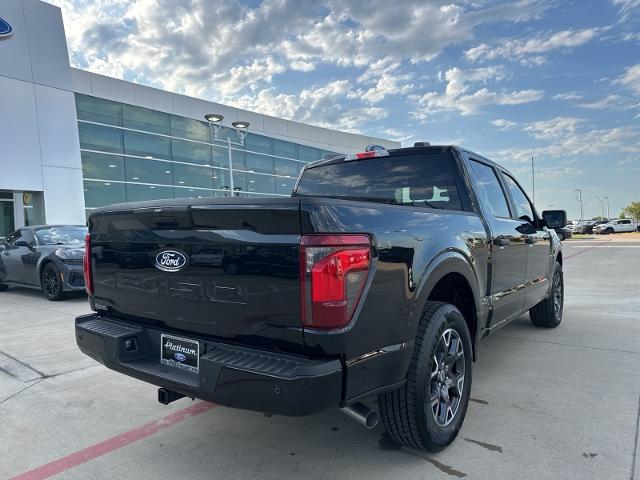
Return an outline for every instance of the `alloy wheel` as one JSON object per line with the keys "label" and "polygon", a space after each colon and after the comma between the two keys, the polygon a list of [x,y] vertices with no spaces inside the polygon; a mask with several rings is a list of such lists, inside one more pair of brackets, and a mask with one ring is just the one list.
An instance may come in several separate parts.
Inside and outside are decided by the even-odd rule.
{"label": "alloy wheel", "polygon": [[463,395],[465,371],[465,356],[463,344],[459,333],[451,328],[444,331],[440,337],[434,353],[430,381],[430,409],[434,419],[440,427],[445,427],[450,424],[455,417],[459,409]]}
{"label": "alloy wheel", "polygon": [[58,283],[59,281],[57,273],[54,269],[49,268],[44,271],[43,277],[43,283],[45,294],[49,297],[54,297],[58,290]]}
{"label": "alloy wheel", "polygon": [[554,275],[553,282],[553,306],[555,319],[559,321],[561,319],[563,303],[563,284],[561,275],[560,271],[556,271]]}

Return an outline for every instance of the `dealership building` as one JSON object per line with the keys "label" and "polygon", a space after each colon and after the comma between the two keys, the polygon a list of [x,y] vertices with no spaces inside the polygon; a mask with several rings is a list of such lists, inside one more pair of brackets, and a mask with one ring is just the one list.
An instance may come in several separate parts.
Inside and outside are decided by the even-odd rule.
{"label": "dealership building", "polygon": [[[1,0],[0,12],[0,238],[19,226],[39,224],[83,224],[92,209],[115,203],[166,198],[226,196],[288,196],[303,165],[332,153],[352,153],[363,150],[368,144],[378,144],[388,148],[399,147],[397,142],[338,131],[269,116],[96,74],[70,67],[62,16],[59,8],[37,0]],[[219,124],[204,121],[207,114],[223,116]],[[248,132],[242,127],[238,122],[248,122]]]}

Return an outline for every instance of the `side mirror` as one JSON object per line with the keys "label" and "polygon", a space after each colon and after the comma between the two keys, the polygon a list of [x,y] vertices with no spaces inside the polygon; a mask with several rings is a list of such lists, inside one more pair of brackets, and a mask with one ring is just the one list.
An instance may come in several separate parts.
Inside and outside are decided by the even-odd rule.
{"label": "side mirror", "polygon": [[20,240],[16,242],[15,242],[14,246],[19,247],[24,247],[31,248],[35,245],[24,240]]}
{"label": "side mirror", "polygon": [[566,226],[567,222],[567,216],[566,211],[562,210],[547,210],[542,212],[542,217],[547,227],[553,229],[562,228]]}

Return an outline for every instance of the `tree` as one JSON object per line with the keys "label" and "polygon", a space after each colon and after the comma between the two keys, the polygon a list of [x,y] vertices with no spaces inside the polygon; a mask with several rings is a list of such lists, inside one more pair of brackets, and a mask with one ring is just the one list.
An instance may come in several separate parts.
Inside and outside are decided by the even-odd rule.
{"label": "tree", "polygon": [[626,215],[624,210],[622,211],[621,211],[618,218],[621,219],[626,219]]}
{"label": "tree", "polygon": [[623,211],[631,217],[637,222],[640,220],[640,201],[632,201],[625,207]]}

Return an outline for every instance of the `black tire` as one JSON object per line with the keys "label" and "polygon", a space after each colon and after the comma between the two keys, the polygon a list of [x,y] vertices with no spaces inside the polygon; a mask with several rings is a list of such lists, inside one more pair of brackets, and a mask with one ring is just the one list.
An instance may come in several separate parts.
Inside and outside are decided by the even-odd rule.
{"label": "black tire", "polygon": [[64,298],[64,294],[61,276],[58,267],[53,263],[46,264],[41,273],[41,285],[42,291],[46,298],[51,301],[57,301]]}
{"label": "black tire", "polygon": [[609,229],[608,227],[605,231],[606,234],[613,234],[614,232],[614,230],[613,229],[609,227]]}
{"label": "black tire", "polygon": [[558,233],[558,236],[561,241],[564,241],[565,239],[565,235],[562,233]]}
{"label": "black tire", "polygon": [[7,291],[9,287],[7,286],[9,285],[4,284],[0,284],[0,292],[2,292]]}
{"label": "black tire", "polygon": [[560,325],[562,319],[564,299],[564,289],[562,265],[556,261],[552,281],[552,286],[549,296],[529,310],[530,318],[533,325],[543,328],[554,328]]}
{"label": "black tire", "polygon": [[[457,308],[450,304],[439,302],[428,302],[418,327],[413,356],[409,367],[405,386],[391,392],[379,395],[378,400],[380,412],[387,433],[399,444],[432,452],[440,451],[454,441],[462,425],[469,401],[472,376],[472,345],[471,338],[465,319]],[[442,420],[440,413],[445,399],[457,405],[449,420],[449,407],[446,408],[444,422],[440,423],[436,416]],[[456,349],[450,360],[437,362],[435,358],[444,352],[444,357],[448,358],[452,347]],[[446,334],[451,331],[455,332],[449,334],[449,346],[441,351]],[[462,387],[452,385],[459,376],[462,367]],[[439,366],[447,365],[445,373]],[[462,347],[462,358],[459,351],[460,343]],[[444,387],[440,381],[446,377]]]}

